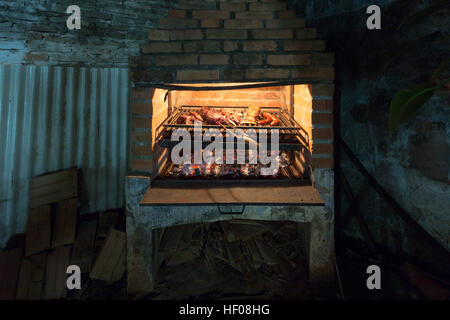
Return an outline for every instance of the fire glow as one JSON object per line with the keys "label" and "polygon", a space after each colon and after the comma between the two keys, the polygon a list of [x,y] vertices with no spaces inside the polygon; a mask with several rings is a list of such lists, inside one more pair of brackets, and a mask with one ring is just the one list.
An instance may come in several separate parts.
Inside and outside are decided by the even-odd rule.
{"label": "fire glow", "polygon": [[[171,150],[171,159],[174,164],[193,164],[197,165],[206,164],[223,164],[225,159],[226,164],[255,164],[259,163],[265,166],[270,166],[261,168],[261,175],[272,175],[279,167],[279,130],[274,129],[270,130],[271,137],[270,142],[270,148],[268,148],[268,130],[260,130],[251,129],[244,131],[240,129],[226,129],[225,140],[225,158],[223,147],[224,143],[223,135],[221,131],[217,129],[208,129],[203,134],[201,122],[197,121],[194,124],[194,129],[193,142],[190,132],[185,129],[178,129],[172,132],[171,140],[180,142]],[[205,148],[202,143],[207,143],[210,142]],[[194,149],[192,154],[192,144]]]}

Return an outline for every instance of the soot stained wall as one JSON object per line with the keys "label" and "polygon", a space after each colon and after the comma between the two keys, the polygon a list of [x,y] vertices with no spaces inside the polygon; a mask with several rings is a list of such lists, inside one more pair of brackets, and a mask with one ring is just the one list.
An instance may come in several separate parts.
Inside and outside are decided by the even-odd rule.
{"label": "soot stained wall", "polygon": [[[446,248],[450,249],[450,218],[449,214],[450,202],[449,192],[450,130],[449,87],[439,90],[427,104],[412,118],[404,123],[392,135],[388,130],[388,117],[390,100],[397,90],[422,82],[450,53],[448,37],[450,27],[448,20],[450,10],[448,6],[397,30],[401,21],[411,14],[429,5],[432,1],[410,1],[396,8],[392,6],[395,1],[381,1],[377,2],[382,8],[382,30],[371,31],[366,28],[366,9],[371,1],[333,1],[319,0],[305,2],[297,1],[296,6],[306,11],[307,27],[316,26],[320,38],[326,39],[329,50],[336,53],[336,89],[340,111],[341,135],[364,165],[392,196],[409,212],[412,217]],[[435,260],[421,240],[394,212],[353,167],[345,155],[341,153],[343,169],[356,195],[363,195],[361,208],[376,241],[396,252],[405,252],[417,256],[422,260]],[[429,35],[435,36],[432,42],[416,41],[383,72],[376,72],[377,57],[384,52],[390,52],[394,47]],[[354,220],[347,233],[352,236],[362,237]],[[448,68],[440,78],[447,80],[450,76]],[[348,208],[348,201],[344,201],[342,211]]]}
{"label": "soot stained wall", "polygon": [[[139,53],[139,45],[147,39],[148,31],[160,17],[167,16],[168,9],[174,1],[157,0],[13,0],[0,0],[0,63],[12,64],[16,63],[58,65],[106,67],[120,67],[128,65],[128,58]],[[78,5],[81,10],[81,30],[67,30],[66,21],[69,16],[65,11],[69,5]]]}

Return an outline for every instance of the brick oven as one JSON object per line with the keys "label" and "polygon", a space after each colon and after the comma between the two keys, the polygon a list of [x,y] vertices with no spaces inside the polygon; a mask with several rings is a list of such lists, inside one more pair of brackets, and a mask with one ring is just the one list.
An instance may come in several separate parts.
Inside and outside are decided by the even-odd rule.
{"label": "brick oven", "polygon": [[[188,2],[179,0],[177,8],[169,10],[169,16],[160,20],[157,28],[149,30],[149,41],[141,46],[141,54],[130,59],[132,90],[131,95],[130,170],[126,182],[128,292],[152,292],[155,276],[155,261],[154,243],[158,241],[155,230],[182,224],[213,222],[234,219],[248,219],[297,222],[302,241],[298,244],[307,256],[310,282],[319,284],[330,283],[334,276],[334,218],[333,129],[334,55],[325,51],[325,41],[317,40],[315,29],[306,28],[304,20],[298,17],[281,1],[260,0]],[[242,155],[246,160],[245,164],[237,163],[238,154],[237,147],[224,155],[216,156],[213,163],[195,163],[195,146],[200,146],[200,154],[206,152],[207,142],[196,139],[196,133],[206,135],[213,130],[223,136],[222,142],[225,150],[227,132],[233,130],[242,134],[231,139],[236,147],[240,143],[245,145]],[[264,131],[269,142],[279,137],[278,166],[272,175],[261,174],[261,165],[249,162],[254,137],[260,138]],[[180,129],[186,130],[192,139],[192,154],[187,155],[185,163],[174,163],[172,153],[178,141],[172,141],[173,133]],[[255,149],[262,146],[257,140]]]}

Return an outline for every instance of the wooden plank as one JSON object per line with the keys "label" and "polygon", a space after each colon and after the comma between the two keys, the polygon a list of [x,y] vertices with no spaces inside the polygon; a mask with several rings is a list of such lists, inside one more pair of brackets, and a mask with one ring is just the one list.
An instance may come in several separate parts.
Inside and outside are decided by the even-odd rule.
{"label": "wooden plank", "polygon": [[43,254],[36,255],[25,258],[23,258],[21,263],[20,270],[19,280],[17,288],[16,299],[21,300],[40,300],[41,298],[43,286],[45,269],[47,254],[43,252]]}
{"label": "wooden plank", "polygon": [[63,200],[77,197],[78,193],[78,181],[77,168],[68,170],[39,176],[33,178],[30,184],[30,208],[34,208],[39,206],[56,202]]}
{"label": "wooden plank", "polygon": [[25,255],[28,256],[36,254],[41,252],[50,248],[51,230],[51,207],[48,205],[46,205],[41,207],[35,208],[29,210],[26,232],[26,246]]}
{"label": "wooden plank", "polygon": [[76,168],[72,168],[72,169],[46,174],[38,176],[32,178],[30,185],[32,189],[38,188],[44,186],[53,184],[64,181],[73,181],[77,176],[77,170]]}
{"label": "wooden plank", "polygon": [[80,267],[82,273],[90,272],[91,268],[94,250],[97,226],[97,220],[85,220],[80,223],[78,232],[73,246],[73,250],[71,258],[71,264],[76,265]]}
{"label": "wooden plank", "polygon": [[70,251],[70,246],[65,246],[61,247],[58,247],[48,254],[46,266],[46,274],[45,291],[44,298],[47,299],[51,299],[51,300],[64,298],[66,296],[67,288],[66,282],[67,280],[67,274],[66,272],[69,265]]}
{"label": "wooden plank", "polygon": [[118,220],[119,216],[119,212],[117,211],[108,211],[101,213],[99,219],[99,225],[98,227],[97,236],[101,237],[105,237],[107,236],[110,229],[110,228],[115,226]]}
{"label": "wooden plank", "polygon": [[22,256],[23,250],[20,248],[16,249],[0,252],[0,300],[13,300],[16,295],[16,289],[19,273],[20,263]]}
{"label": "wooden plank", "polygon": [[77,217],[77,213],[78,199],[73,197],[72,199],[64,200],[58,202],[53,230],[52,247],[53,248],[60,246],[71,244],[74,242],[75,238]]}
{"label": "wooden plank", "polygon": [[58,201],[75,197],[77,197],[78,191],[77,187],[72,187],[70,188],[57,190],[53,191],[48,194],[41,196],[30,198],[30,208],[33,208],[47,204],[53,203]]}
{"label": "wooden plank", "polygon": [[273,184],[265,183],[253,183],[242,181],[232,181],[234,184],[224,181],[205,182],[195,181],[174,182],[160,181],[155,181],[147,191],[140,203],[142,205],[167,205],[186,204],[190,205],[213,204],[237,204],[241,205],[245,204],[304,205],[324,205],[323,201],[316,189],[308,185],[296,184],[290,181],[274,181]]}
{"label": "wooden plank", "polygon": [[111,228],[104,245],[94,264],[94,265],[90,274],[90,278],[113,282],[120,280],[125,270],[126,258],[126,233]]}

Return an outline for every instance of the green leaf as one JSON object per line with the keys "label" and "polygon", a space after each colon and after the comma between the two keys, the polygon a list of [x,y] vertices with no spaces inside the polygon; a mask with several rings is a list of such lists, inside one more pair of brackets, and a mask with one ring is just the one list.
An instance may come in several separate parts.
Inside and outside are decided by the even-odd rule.
{"label": "green leaf", "polygon": [[390,108],[389,123],[389,129],[392,133],[396,129],[399,124],[407,119],[417,112],[434,94],[434,87],[428,89],[426,85],[420,85],[415,87],[401,90],[396,93],[393,98],[391,102]]}
{"label": "green leaf", "polygon": [[446,79],[435,86],[431,86],[426,83],[417,85],[411,88],[403,89],[397,92],[392,99],[390,107],[389,122],[389,129],[392,133],[396,129],[399,124],[417,112],[433,95],[435,90],[444,86],[450,82],[450,79]]}

